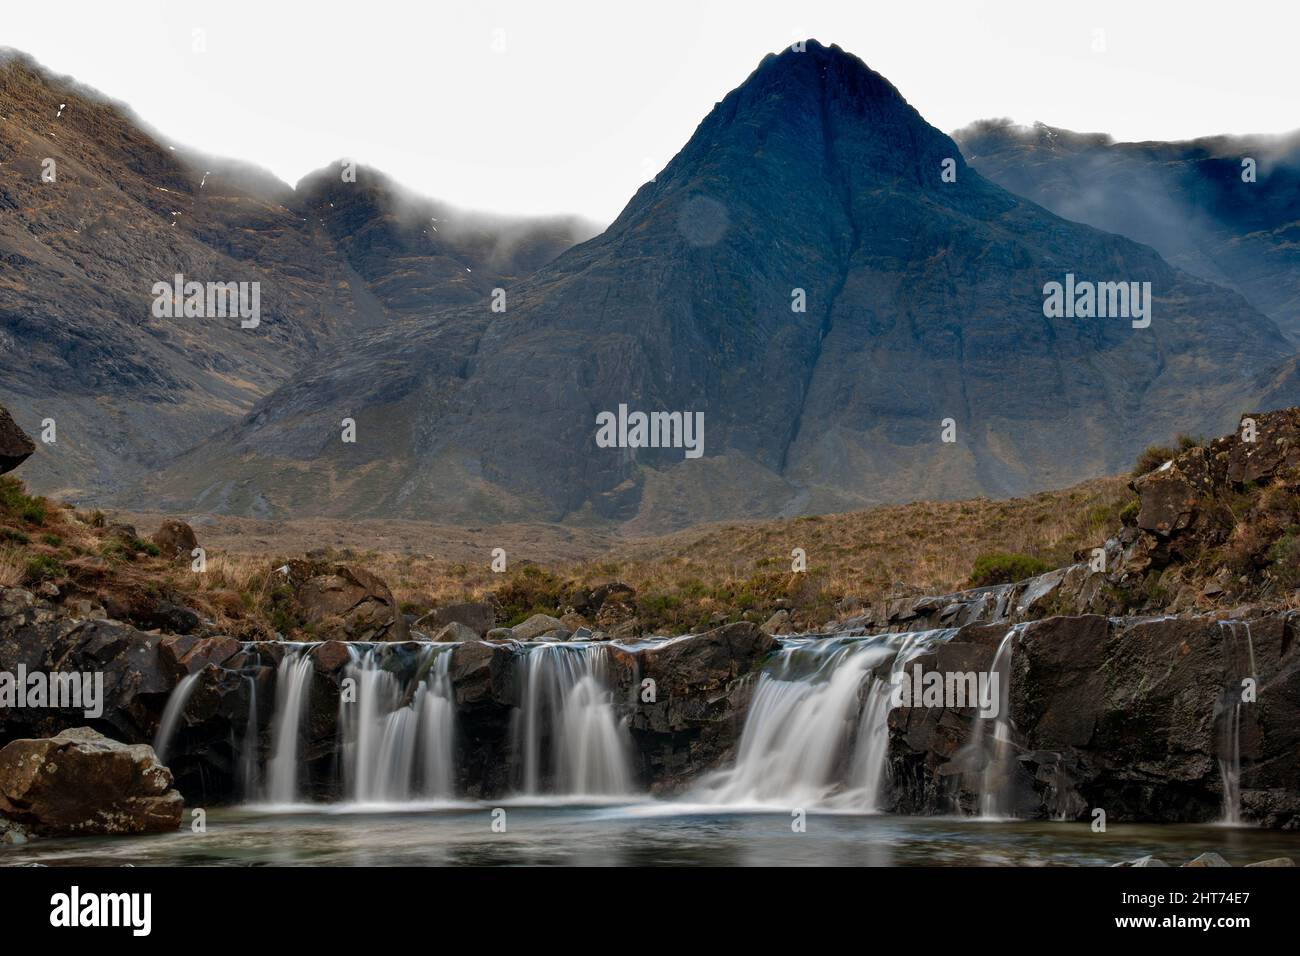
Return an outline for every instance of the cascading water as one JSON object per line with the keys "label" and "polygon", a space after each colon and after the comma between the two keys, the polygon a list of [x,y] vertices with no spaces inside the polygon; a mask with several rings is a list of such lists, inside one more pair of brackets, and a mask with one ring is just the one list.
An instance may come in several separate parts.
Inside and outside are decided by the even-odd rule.
{"label": "cascading water", "polygon": [[622,796],[631,790],[627,730],[615,712],[609,678],[608,649],[599,644],[559,643],[525,646],[523,663],[522,704],[514,716],[513,734],[517,784],[522,794],[531,796],[547,792],[571,796]]}
{"label": "cascading water", "polygon": [[[1241,794],[1240,790],[1241,760],[1240,734],[1243,697],[1241,682],[1234,686],[1230,686],[1215,708],[1220,727],[1219,754],[1218,760],[1223,792],[1222,822],[1231,825],[1241,824]],[[1257,675],[1251,630],[1249,622],[1241,622],[1245,637],[1246,658],[1242,663],[1246,672],[1245,676],[1257,682]],[[1226,627],[1232,641],[1224,643],[1231,659],[1232,652],[1239,649],[1237,621],[1220,622],[1220,630]]]}
{"label": "cascading water", "polygon": [[[979,778],[979,809],[981,817],[989,819],[1005,819],[1011,815],[1009,785],[1013,748],[1012,735],[1014,727],[1009,715],[1010,665],[1015,639],[1023,628],[1017,625],[1008,631],[1000,643],[990,666],[990,674],[997,674],[999,699],[996,716],[988,718],[977,716],[969,748],[976,755],[983,753],[983,768]],[[986,748],[987,730],[991,727],[992,735]]]}
{"label": "cascading water", "polygon": [[362,803],[389,803],[420,799],[450,798],[453,794],[454,727],[454,703],[449,673],[451,645],[428,645],[416,651],[415,676],[405,681],[397,674],[404,662],[375,644],[351,649],[353,659],[345,675],[355,681],[356,700],[340,697],[339,727],[342,735],[345,793],[350,800]]}
{"label": "cascading water", "polygon": [[786,639],[778,656],[761,674],[744,728],[735,766],[710,777],[694,792],[703,802],[739,805],[819,806],[872,812],[880,806],[884,788],[889,736],[887,720],[892,705],[890,681],[875,678],[863,696],[862,685],[875,667],[893,656],[895,673],[915,654],[949,638],[953,630],[854,638]]}
{"label": "cascading water", "polygon": [[286,649],[277,671],[275,712],[272,724],[272,753],[267,767],[266,798],[272,804],[293,803],[298,797],[299,759],[301,728],[307,709],[308,693],[314,665],[309,654],[311,645],[300,645]]}
{"label": "cascading water", "polygon": [[257,793],[258,781],[258,758],[259,736],[256,679],[249,675],[246,679],[248,685],[249,703],[243,736],[240,746],[240,754],[239,767],[241,792],[248,798]]}
{"label": "cascading water", "polygon": [[199,673],[185,675],[178,683],[167,700],[153,744],[158,761],[165,764],[178,727],[186,706],[199,678]]}

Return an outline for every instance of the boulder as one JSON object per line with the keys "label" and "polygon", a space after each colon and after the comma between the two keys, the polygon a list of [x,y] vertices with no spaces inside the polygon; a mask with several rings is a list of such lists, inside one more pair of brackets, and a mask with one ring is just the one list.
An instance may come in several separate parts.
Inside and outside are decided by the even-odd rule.
{"label": "boulder", "polygon": [[493,628],[487,632],[484,639],[490,642],[497,643],[511,641],[516,639],[515,631],[511,628]]}
{"label": "boulder", "polygon": [[416,621],[415,625],[418,629],[430,633],[436,633],[449,624],[456,623],[474,632],[474,639],[479,638],[495,627],[497,610],[494,604],[487,602],[462,602],[434,609]]}
{"label": "boulder", "polygon": [[1252,863],[1246,865],[1249,867],[1292,867],[1296,865],[1290,857],[1278,857]]}
{"label": "boulder", "polygon": [[32,440],[17,424],[4,407],[0,404],[0,474],[6,473],[15,469],[34,453],[35,446]]}
{"label": "boulder", "polygon": [[1229,867],[1230,865],[1220,854],[1213,852],[1204,852],[1183,866],[1188,867],[1194,867],[1198,868],[1205,867]]}
{"label": "boulder", "polygon": [[184,810],[182,796],[172,788],[172,773],[158,761],[152,747],[142,744],[126,746],[84,726],[45,739],[17,739],[0,750],[0,813],[43,834],[58,835],[86,834],[134,834],[177,830]]}
{"label": "boulder", "polygon": [[[723,688],[726,684],[751,671],[781,645],[752,622],[738,622],[703,633],[649,648],[639,654],[641,675],[657,680],[659,698],[691,695]],[[626,656],[631,652],[615,650],[616,655]]]}
{"label": "boulder", "polygon": [[1113,865],[1117,867],[1168,867],[1168,864],[1156,857],[1148,855],[1129,861],[1121,862]]}
{"label": "boulder", "polygon": [[192,551],[199,546],[195,533],[187,523],[176,519],[165,519],[157,531],[152,535],[151,540],[160,550],[162,557],[171,560],[191,561]]}
{"label": "boulder", "polygon": [[438,642],[463,642],[480,640],[480,636],[474,629],[456,621],[451,621],[441,628],[431,640]]}
{"label": "boulder", "polygon": [[292,589],[297,613],[305,628],[320,640],[365,641],[406,641],[409,636],[408,627],[389,588],[380,578],[362,569],[340,564],[300,561],[291,561],[284,572]]}
{"label": "boulder", "polygon": [[565,629],[561,621],[552,616],[543,614],[535,614],[520,624],[512,628],[514,639],[522,641],[533,640],[548,632]]}
{"label": "boulder", "polygon": [[775,613],[764,623],[760,629],[764,634],[773,635],[787,633],[790,625],[790,613],[786,610],[780,610]]}

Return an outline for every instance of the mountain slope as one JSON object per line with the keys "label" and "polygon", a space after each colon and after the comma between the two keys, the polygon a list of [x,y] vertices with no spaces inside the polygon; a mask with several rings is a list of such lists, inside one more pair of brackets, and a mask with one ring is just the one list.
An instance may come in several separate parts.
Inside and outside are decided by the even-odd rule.
{"label": "mountain slope", "polygon": [[[1187,142],[1116,143],[1107,136],[1082,134],[1038,124],[1026,129],[1001,120],[979,122],[953,134],[971,164],[985,176],[1063,216],[1152,245],[1169,262],[1184,271],[1235,290],[1272,319],[1295,341],[1300,341],[1300,132],[1284,137],[1213,137]],[[1243,181],[1243,158],[1255,159],[1255,182]]]}
{"label": "mountain slope", "polygon": [[[633,530],[664,529],[711,519],[847,509],[887,501],[1023,492],[1118,470],[1146,444],[1180,429],[1228,427],[1289,350],[1276,326],[1234,293],[1173,269],[1150,248],[1058,217],[993,185],[967,166],[953,141],[924,122],[888,82],[839,49],[810,43],[806,52],[770,56],[712,111],[664,172],[641,188],[609,230],[508,289],[508,312],[493,313],[488,301],[366,334],[338,361],[306,370],[234,426],[136,491],[136,499],[211,510],[433,517],[443,520],[619,520]],[[1136,330],[1128,319],[1045,318],[1043,286],[1070,273],[1094,281],[1151,281],[1155,300],[1151,327]],[[597,413],[630,410],[704,412],[704,457],[688,459],[681,450],[596,447]],[[339,440],[344,416],[357,421],[356,443]],[[941,442],[941,421],[955,420],[956,442]],[[794,289],[806,292],[807,312],[791,311]],[[955,163],[956,183],[940,179],[945,159]]]}
{"label": "mountain slope", "polygon": [[[46,417],[56,420],[56,438],[27,470],[33,488],[78,496],[111,489],[234,421],[299,367],[348,342],[355,331],[475,299],[498,283],[536,266],[591,232],[578,220],[482,220],[407,194],[363,166],[354,183],[343,183],[337,165],[308,178],[297,191],[254,168],[167,146],[122,107],[69,80],[51,76],[22,54],[0,52],[0,398],[34,435]],[[242,330],[238,319],[153,316],[153,283],[171,281],[178,272],[188,280],[260,282],[260,325]],[[444,236],[397,226],[432,208],[444,222]],[[47,158],[53,161],[53,181],[43,181]],[[376,242],[384,234],[401,241]]]}

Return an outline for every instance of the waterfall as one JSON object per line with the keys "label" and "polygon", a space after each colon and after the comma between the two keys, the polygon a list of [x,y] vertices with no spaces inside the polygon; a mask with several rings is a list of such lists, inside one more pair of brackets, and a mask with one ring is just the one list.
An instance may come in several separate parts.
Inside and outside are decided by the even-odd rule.
{"label": "waterfall", "polygon": [[863,684],[876,666],[893,657],[892,671],[897,672],[912,655],[950,637],[952,630],[868,637],[815,639],[786,638],[780,653],[759,677],[742,735],[734,768],[717,773],[700,784],[695,794],[705,802],[739,805],[821,806],[862,811],[877,811],[885,788],[889,737],[888,715],[892,705],[890,681],[874,678],[863,693]]}
{"label": "waterfall", "polygon": [[189,699],[198,681],[199,671],[192,674],[188,674],[179,681],[167,700],[153,744],[158,761],[165,765],[170,748]]}
{"label": "waterfall", "polygon": [[984,749],[987,727],[991,723],[993,732],[991,744],[987,749],[979,782],[979,809],[981,818],[1004,819],[1011,815],[1009,786],[1012,767],[1013,746],[1012,735],[1014,727],[1009,715],[1010,693],[1010,663],[1015,639],[1022,627],[1018,625],[1008,631],[1000,643],[990,666],[990,673],[998,674],[998,689],[999,697],[997,714],[994,718],[975,717],[976,724],[969,747],[977,755]]}
{"label": "waterfall", "polygon": [[294,802],[298,796],[299,753],[301,728],[307,707],[313,664],[310,654],[311,644],[286,648],[277,671],[275,709],[272,724],[272,750],[267,769],[266,799],[271,803],[284,804]]}
{"label": "waterfall", "polygon": [[[1240,740],[1241,710],[1243,705],[1241,681],[1230,687],[1215,708],[1220,724],[1219,756],[1218,760],[1223,792],[1222,822],[1231,825],[1238,825],[1242,822],[1240,781],[1241,769],[1241,751]],[[1242,622],[1246,643],[1248,676],[1257,681],[1257,675],[1251,630],[1248,622]],[[1229,652],[1237,646],[1237,621],[1220,622],[1220,631],[1226,626],[1232,638],[1231,642],[1225,642],[1225,647]]]}
{"label": "waterfall", "polygon": [[608,649],[601,644],[560,643],[525,645],[522,672],[522,706],[515,712],[512,732],[517,781],[521,793],[532,796],[547,792],[573,796],[615,796],[629,793],[631,785],[626,729],[615,713],[609,677]]}
{"label": "waterfall", "polygon": [[450,677],[451,645],[427,645],[416,650],[415,675],[404,680],[398,673],[406,662],[399,653],[372,644],[351,648],[353,658],[344,676],[355,681],[356,699],[340,696],[339,716],[344,768],[344,792],[350,800],[362,803],[387,803],[408,801],[415,798],[450,798],[453,794],[454,728],[454,703]]}
{"label": "waterfall", "polygon": [[892,690],[895,680],[913,655],[913,650],[919,645],[915,635],[906,635],[895,652],[889,680],[873,679],[857,730],[857,744],[854,749],[850,775],[853,791],[861,797],[862,809],[879,812],[882,808],[887,777],[889,738],[888,714],[892,707]]}
{"label": "waterfall", "polygon": [[249,702],[243,737],[240,744],[239,769],[241,790],[246,800],[251,799],[257,794],[258,776],[258,757],[259,737],[256,678],[247,675]]}

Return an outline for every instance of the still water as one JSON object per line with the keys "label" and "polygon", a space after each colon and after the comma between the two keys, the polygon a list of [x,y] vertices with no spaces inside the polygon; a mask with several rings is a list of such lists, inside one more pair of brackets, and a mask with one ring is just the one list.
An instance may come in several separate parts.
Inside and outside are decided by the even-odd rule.
{"label": "still water", "polygon": [[1094,833],[1087,824],[809,813],[805,832],[793,832],[789,813],[749,812],[661,801],[620,804],[558,806],[514,803],[371,806],[248,807],[213,809],[206,816],[207,833],[192,833],[189,822],[178,833],[137,837],[48,838],[0,849],[0,865],[150,866],[157,865],[509,866],[514,865],[677,866],[1097,866],[1154,854],[1173,866],[1213,850],[1236,866],[1284,855],[1300,861],[1300,835],[1242,827],[1173,825],[1110,825],[1106,833]]}

